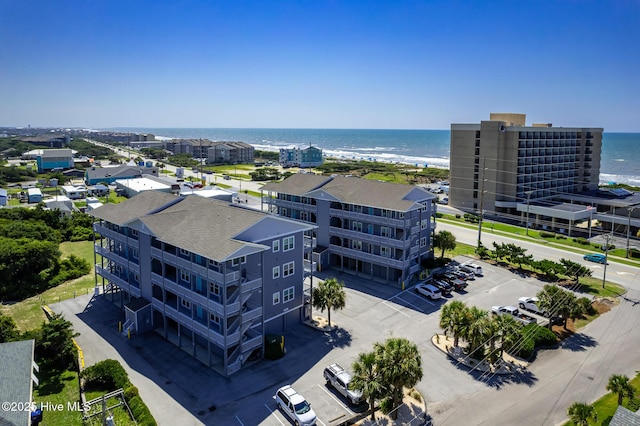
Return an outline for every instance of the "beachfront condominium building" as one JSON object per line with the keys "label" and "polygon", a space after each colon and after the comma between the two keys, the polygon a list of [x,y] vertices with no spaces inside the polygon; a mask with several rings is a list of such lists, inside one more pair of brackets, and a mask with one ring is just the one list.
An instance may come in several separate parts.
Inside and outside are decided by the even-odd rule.
{"label": "beachfront condominium building", "polygon": [[316,225],[317,244],[312,260],[320,268],[332,267],[380,282],[401,286],[417,280],[425,269],[424,261],[433,257],[432,244],[436,211],[435,196],[421,187],[388,183],[344,176],[324,176],[312,174],[295,174],[280,183],[269,183],[263,187],[263,202],[267,203],[271,212],[281,216]]}
{"label": "beachfront condominium building", "polygon": [[299,147],[281,148],[279,152],[279,165],[286,167],[299,167],[304,168],[320,166],[323,162],[322,150],[311,146],[305,148]]}
{"label": "beachfront condominium building", "polygon": [[452,124],[450,147],[450,182],[449,205],[465,211],[477,213],[489,212],[500,214],[521,214],[530,202],[598,189],[603,128],[553,127],[551,123],[525,125],[526,114],[502,113],[491,113],[490,120],[475,124]]}
{"label": "beachfront condominium building", "polygon": [[208,164],[245,164],[254,162],[254,147],[244,142],[236,141],[213,141],[206,139],[173,139],[165,142],[165,148],[175,154],[188,154],[195,158],[200,159]]}
{"label": "beachfront condominium building", "polygon": [[124,310],[126,321],[123,326],[125,332],[139,333],[154,330],[221,374],[228,376],[238,370],[250,357],[262,354],[266,334],[273,333],[281,334],[302,320],[306,312],[303,288],[305,252],[312,250],[313,239],[308,236],[315,226],[235,206],[225,202],[191,195],[181,197],[149,190],[119,204],[107,204],[88,213],[98,219],[95,223],[96,285],[102,284],[104,294]]}

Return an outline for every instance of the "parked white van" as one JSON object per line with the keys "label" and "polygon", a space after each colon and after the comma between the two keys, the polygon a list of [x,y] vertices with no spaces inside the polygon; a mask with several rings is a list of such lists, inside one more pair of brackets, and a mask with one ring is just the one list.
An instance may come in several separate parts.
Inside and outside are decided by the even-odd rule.
{"label": "parked white van", "polygon": [[482,268],[478,265],[474,264],[470,263],[472,264],[466,264],[461,266],[459,269],[465,272],[470,272],[474,274],[476,276],[482,276],[483,274]]}

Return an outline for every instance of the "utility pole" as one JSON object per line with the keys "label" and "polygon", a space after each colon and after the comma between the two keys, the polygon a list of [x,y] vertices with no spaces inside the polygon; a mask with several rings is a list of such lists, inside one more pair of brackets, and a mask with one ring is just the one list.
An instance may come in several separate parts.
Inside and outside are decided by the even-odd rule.
{"label": "utility pole", "polygon": [[632,211],[638,206],[631,206],[629,207],[628,208],[628,223],[627,232],[626,253],[626,258],[630,258],[630,237],[631,215]]}
{"label": "utility pole", "polygon": [[602,288],[605,288],[606,278],[606,273],[608,261],[608,255],[610,239],[613,235],[613,233],[609,234],[607,234],[603,237],[605,237],[605,257],[604,262],[603,277]]}
{"label": "utility pole", "polygon": [[483,207],[484,191],[485,169],[486,171],[485,164],[485,158],[483,158],[483,162],[482,173],[480,183],[480,196],[479,213],[478,232],[478,236],[477,247],[480,248],[482,244],[481,241],[482,226],[483,218]]}
{"label": "utility pole", "polygon": [[529,213],[530,197],[533,193],[534,191],[529,190],[524,193],[527,195],[527,201],[526,220],[526,234],[528,237],[529,223]]}

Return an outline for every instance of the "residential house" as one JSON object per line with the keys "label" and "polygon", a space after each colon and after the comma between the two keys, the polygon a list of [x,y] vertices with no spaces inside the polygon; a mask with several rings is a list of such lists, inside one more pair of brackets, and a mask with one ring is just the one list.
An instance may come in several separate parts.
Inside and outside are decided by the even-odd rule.
{"label": "residential house", "polygon": [[61,187],[63,195],[67,197],[72,200],[77,199],[82,199],[86,197],[87,193],[87,189],[84,185],[80,186],[72,185],[64,185]]}
{"label": "residential house", "polygon": [[35,340],[24,340],[0,343],[0,355],[3,365],[0,371],[0,400],[9,403],[8,409],[3,408],[0,412],[0,425],[6,425],[27,426],[31,425],[31,410],[26,405],[33,401],[33,384],[38,385],[38,380],[34,372],[40,370],[34,360]]}
{"label": "residential house", "polygon": [[85,170],[85,183],[88,185],[94,185],[100,183],[112,183],[119,179],[126,179],[139,178],[145,175],[158,176],[158,167],[149,167],[145,165],[141,166],[137,165],[117,165],[119,166],[99,167],[92,167]]}
{"label": "residential house", "polygon": [[281,216],[317,225],[317,248],[312,261],[323,268],[332,267],[377,281],[399,286],[417,280],[424,269],[423,261],[433,257],[432,238],[435,229],[436,197],[421,187],[394,184],[351,177],[337,176],[333,177],[308,174],[294,174],[282,182],[266,184],[261,190],[267,194],[262,198],[271,212]]}
{"label": "residential house", "polygon": [[307,315],[303,291],[304,261],[305,252],[313,249],[313,239],[309,237],[315,226],[236,206],[223,201],[194,196],[178,196],[148,190],[119,204],[108,204],[87,213],[99,220],[94,224],[96,239],[95,250],[101,260],[96,267],[96,279],[102,283],[104,293],[124,310],[126,317],[125,332],[139,333],[154,330],[173,343],[188,350],[194,357],[226,376],[238,371],[250,357],[263,354],[265,335],[271,333],[283,334]]}
{"label": "residential house", "polygon": [[43,195],[40,189],[38,188],[28,188],[27,193],[27,202],[30,203],[38,203],[42,201],[43,199]]}
{"label": "residential house", "polygon": [[64,170],[74,168],[73,154],[71,149],[43,149],[41,153],[37,156],[36,160],[38,172],[41,173],[53,170]]}

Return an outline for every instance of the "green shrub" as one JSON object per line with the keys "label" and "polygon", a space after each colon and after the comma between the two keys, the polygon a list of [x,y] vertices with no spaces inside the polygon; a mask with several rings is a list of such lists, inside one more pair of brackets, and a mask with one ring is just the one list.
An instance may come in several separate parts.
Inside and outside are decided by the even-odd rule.
{"label": "green shrub", "polygon": [[127,401],[128,401],[134,397],[137,396],[139,396],[139,392],[137,387],[133,386],[130,386],[125,389],[124,390],[124,396]]}
{"label": "green shrub", "polygon": [[444,216],[444,214],[439,212],[436,213],[436,218],[443,218]]}
{"label": "green shrub", "polygon": [[556,234],[548,232],[544,231],[540,231],[540,236],[543,238],[554,238]]}
{"label": "green shrub", "polygon": [[87,386],[110,391],[116,390],[120,388],[126,388],[130,386],[130,384],[127,373],[118,361],[111,359],[107,359],[85,369],[81,374],[85,380]]}
{"label": "green shrub", "polygon": [[138,425],[156,426],[157,424],[155,420],[149,410],[140,397],[136,395],[129,400],[127,402],[132,413]]}
{"label": "green shrub", "polygon": [[638,412],[636,411],[640,410],[640,399],[636,398],[634,398],[628,402],[627,408],[632,411],[634,412]]}
{"label": "green shrub", "polygon": [[[534,340],[530,336],[524,337],[521,344],[517,355],[522,358],[526,359],[530,358],[533,353],[535,346]],[[526,333],[523,330],[523,335]]]}
{"label": "green shrub", "polygon": [[534,342],[534,348],[543,347],[547,347],[556,345],[558,340],[556,335],[547,327],[543,327],[537,324],[530,324],[525,327],[523,333],[530,333],[527,331],[532,329],[531,336]]}
{"label": "green shrub", "polygon": [[455,214],[455,218],[458,219],[462,218],[461,217],[461,215],[459,214]]}
{"label": "green shrub", "polygon": [[561,234],[557,234],[559,235],[556,235],[556,238],[560,240],[564,240],[568,238],[567,237]]}

